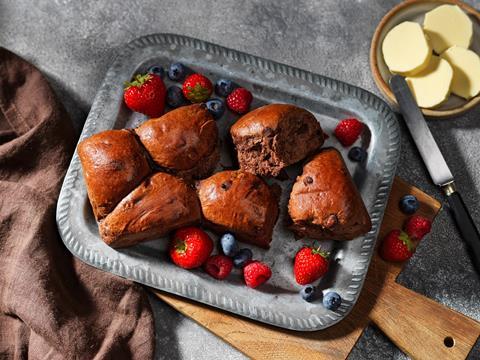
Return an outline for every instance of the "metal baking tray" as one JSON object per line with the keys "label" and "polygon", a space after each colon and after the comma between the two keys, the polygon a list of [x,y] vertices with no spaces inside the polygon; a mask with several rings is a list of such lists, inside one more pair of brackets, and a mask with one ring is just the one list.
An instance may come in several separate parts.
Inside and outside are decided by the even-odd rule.
{"label": "metal baking tray", "polygon": [[[270,180],[282,186],[282,196],[280,202],[281,214],[275,228],[271,249],[265,250],[250,246],[256,259],[264,261],[272,266],[273,275],[269,282],[256,289],[250,289],[243,284],[241,273],[238,269],[225,281],[215,280],[201,270],[186,271],[169,262],[166,250],[168,239],[153,240],[130,248],[117,250],[110,248],[101,240],[88,200],[80,163],[76,151],[73,157],[64,181],[57,207],[57,224],[64,243],[73,254],[90,265],[134,281],[253,319],[280,327],[301,331],[312,331],[324,329],[342,320],[351,310],[358,298],[367,272],[386,205],[400,152],[400,132],[395,115],[383,101],[367,91],[345,83],[295,68],[188,37],[170,34],[154,34],[134,40],[126,46],[108,71],[101,87],[96,96],[81,135],[81,140],[106,129],[134,127],[146,119],[143,115],[131,112],[123,104],[123,82],[154,64],[168,65],[178,61],[207,76],[213,81],[221,77],[229,78],[252,91],[254,98],[252,109],[266,103],[292,103],[307,109],[316,115],[326,133],[331,134],[339,119],[356,116],[368,126],[361,140],[368,149],[368,160],[360,166],[348,160],[346,150],[330,135],[324,146],[333,146],[341,151],[370,214],[373,225],[369,233],[352,241],[336,242],[322,242],[322,246],[332,252],[331,270],[319,282],[319,288],[336,291],[344,298],[341,307],[335,312],[327,310],[321,305],[321,300],[311,303],[304,302],[298,294],[300,287],[294,280],[292,269],[294,255],[303,244],[312,243],[308,240],[295,240],[291,232],[285,229],[284,222],[289,193],[294,179],[301,169],[300,164],[287,169],[288,180]],[[238,117],[227,111],[218,123],[222,139],[222,158],[218,170],[232,165],[226,139],[229,128]],[[219,237],[212,234],[213,240]]]}

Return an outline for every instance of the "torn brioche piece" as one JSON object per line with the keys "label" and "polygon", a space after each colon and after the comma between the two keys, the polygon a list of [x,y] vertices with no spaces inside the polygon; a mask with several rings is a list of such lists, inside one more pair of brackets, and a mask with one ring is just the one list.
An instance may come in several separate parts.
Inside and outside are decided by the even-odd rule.
{"label": "torn brioche piece", "polygon": [[278,176],[282,169],[303,159],[319,149],[325,140],[320,124],[312,114],[306,110],[293,105],[283,104],[269,104],[252,111],[242,117],[232,126],[230,131],[237,153],[239,164],[242,170],[255,174],[274,177]]}

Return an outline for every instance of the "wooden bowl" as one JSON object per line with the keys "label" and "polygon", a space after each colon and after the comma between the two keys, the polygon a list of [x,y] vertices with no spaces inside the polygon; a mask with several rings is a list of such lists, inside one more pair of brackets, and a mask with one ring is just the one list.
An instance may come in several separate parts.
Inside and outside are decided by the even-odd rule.
{"label": "wooden bowl", "polygon": [[[423,24],[424,17],[425,13],[442,4],[452,4],[457,5],[472,19],[474,32],[472,44],[469,48],[480,55],[480,12],[458,0],[407,0],[396,6],[385,15],[376,29],[371,43],[370,54],[370,64],[375,82],[382,93],[387,97],[390,102],[396,106],[396,101],[394,96],[389,87],[388,82],[392,75],[384,61],[381,48],[385,35],[395,26],[404,21],[413,21]],[[452,94],[447,101],[436,108],[432,109],[422,109],[423,114],[428,117],[435,118],[443,118],[457,116],[471,109],[480,103],[480,94],[468,101]]]}

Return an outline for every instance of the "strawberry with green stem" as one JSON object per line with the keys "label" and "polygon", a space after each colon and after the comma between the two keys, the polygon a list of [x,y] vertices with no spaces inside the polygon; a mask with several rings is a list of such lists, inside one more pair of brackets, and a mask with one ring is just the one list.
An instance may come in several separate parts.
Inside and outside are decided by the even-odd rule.
{"label": "strawberry with green stem", "polygon": [[139,74],[135,76],[133,80],[129,82],[125,82],[124,93],[124,100],[126,105],[132,110],[136,112],[142,113],[150,117],[158,117],[163,114],[165,107],[166,88],[161,77],[155,74],[148,73],[143,75]]}
{"label": "strawberry with green stem", "polygon": [[206,262],[213,250],[213,242],[207,233],[201,229],[196,227],[186,227],[176,231],[170,243],[169,249],[169,253],[172,260],[176,265],[186,269],[190,269],[199,267]]}
{"label": "strawberry with green stem", "polygon": [[320,246],[316,248],[314,247],[309,247],[305,246],[297,252],[294,262],[294,275],[298,284],[303,285],[310,284],[317,280],[321,277],[325,275],[329,267],[329,253],[322,250]]}
{"label": "strawberry with green stem", "polygon": [[380,249],[380,254],[383,259],[387,261],[396,262],[402,262],[407,260],[412,257],[412,256],[415,251],[415,246],[408,234],[406,232],[396,229],[394,229],[387,234],[382,243]]}
{"label": "strawberry with green stem", "polygon": [[209,98],[213,91],[213,86],[211,82],[208,78],[201,74],[196,73],[191,75],[186,78],[183,84],[182,90],[185,98],[194,103],[203,102]]}

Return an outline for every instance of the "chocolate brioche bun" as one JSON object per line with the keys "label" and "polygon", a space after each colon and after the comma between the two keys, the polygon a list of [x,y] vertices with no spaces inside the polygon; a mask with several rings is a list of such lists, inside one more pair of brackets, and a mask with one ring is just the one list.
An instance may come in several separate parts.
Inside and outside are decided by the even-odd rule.
{"label": "chocolate brioche bun", "polygon": [[357,189],[340,153],[334,147],[322,150],[304,165],[302,174],[298,176],[293,186],[288,205],[288,210],[291,221],[290,229],[299,237],[306,237],[319,240],[351,240],[370,231],[371,227],[371,220],[360,194]]}
{"label": "chocolate brioche bun", "polygon": [[263,106],[248,113],[242,117],[231,127],[230,131],[237,153],[240,169],[259,175],[275,177],[279,175],[282,169],[303,159],[315,152],[321,147],[324,141],[323,132],[319,123],[313,115],[306,110],[296,106],[287,104],[272,104]]}
{"label": "chocolate brioche bun", "polygon": [[128,194],[152,171],[149,165],[148,156],[132,131],[123,129],[124,130],[107,130],[94,135],[80,142],[78,146],[78,154],[81,162],[88,195],[96,219],[101,220]]}
{"label": "chocolate brioche bun", "polygon": [[199,197],[205,225],[218,233],[227,232],[233,232],[239,240],[248,243],[264,248],[268,248],[272,238],[273,229],[278,217],[278,194],[259,177],[250,173],[239,170],[230,170],[216,173],[212,176],[197,183],[197,192]]}
{"label": "chocolate brioche bun", "polygon": [[200,223],[201,215],[200,204],[194,189],[189,186],[181,179],[166,173],[156,173],[144,181],[120,202],[115,208],[99,225],[100,233],[105,243],[115,248],[131,246],[141,242],[161,237],[176,229]]}
{"label": "chocolate brioche bun", "polygon": [[215,168],[220,158],[219,149],[218,130],[215,120],[203,104],[194,104],[187,106],[183,106],[169,112],[159,118],[151,119],[134,129],[139,139],[150,155],[154,162],[160,169],[187,179],[193,178],[198,179],[203,178],[211,174]]}

